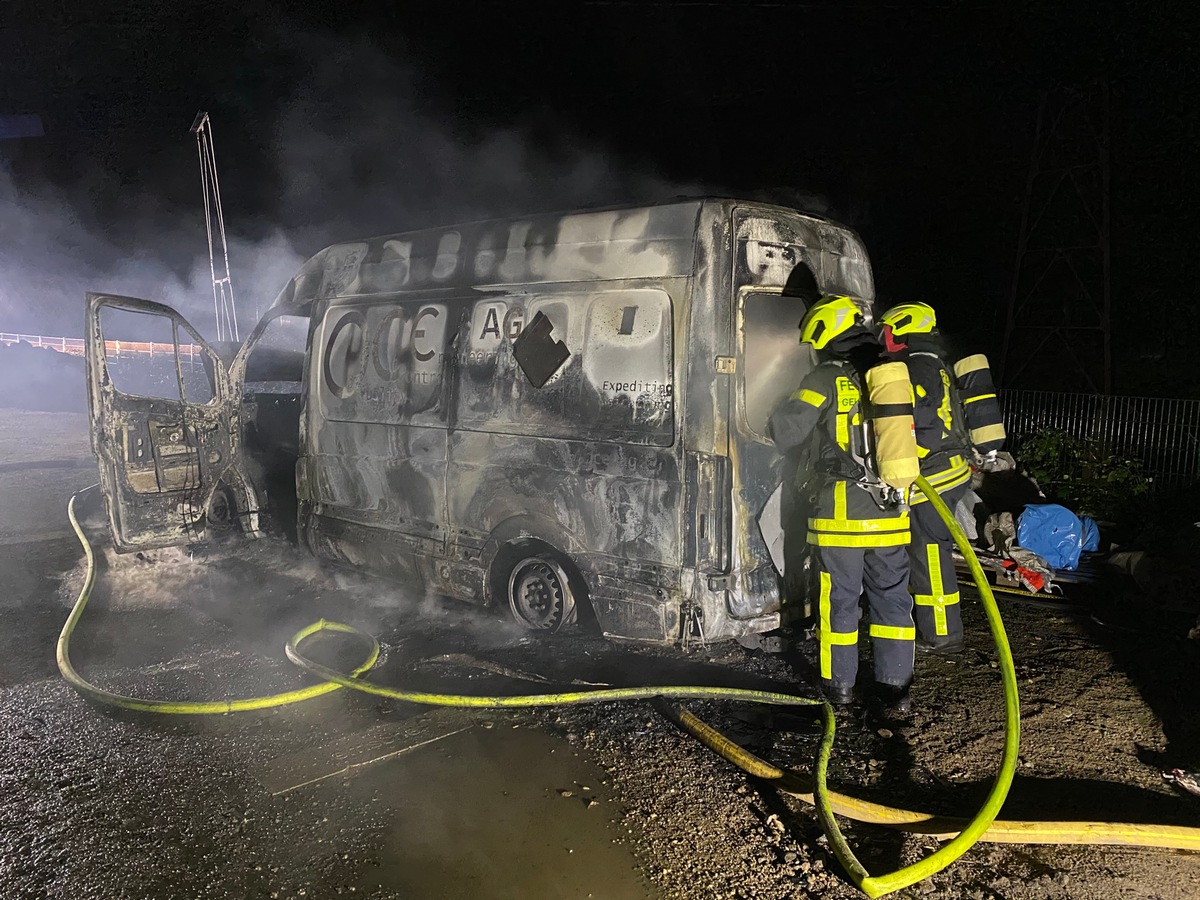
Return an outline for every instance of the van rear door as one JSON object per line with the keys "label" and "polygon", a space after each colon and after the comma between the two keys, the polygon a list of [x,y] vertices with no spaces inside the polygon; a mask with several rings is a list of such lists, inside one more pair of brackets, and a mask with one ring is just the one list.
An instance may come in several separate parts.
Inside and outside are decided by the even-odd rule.
{"label": "van rear door", "polygon": [[[737,463],[734,474],[736,495],[740,498],[735,526],[741,556],[738,562],[740,589],[731,593],[731,614],[736,618],[746,618],[777,610],[774,596],[782,546],[782,516],[791,512],[792,480],[795,474],[794,459],[791,472],[767,434],[768,417],[793,392],[815,363],[811,350],[799,342],[798,325],[806,310],[803,299],[784,295],[779,287],[745,287],[738,292],[736,315],[739,353],[736,427],[732,435]],[[773,496],[782,479],[788,482],[778,499]]]}
{"label": "van rear door", "polygon": [[97,458],[115,546],[123,552],[189,543],[202,537],[209,500],[223,473],[234,464],[237,453],[237,410],[224,365],[207,342],[176,311],[160,303],[134,298],[88,293],[85,348],[92,445]]}

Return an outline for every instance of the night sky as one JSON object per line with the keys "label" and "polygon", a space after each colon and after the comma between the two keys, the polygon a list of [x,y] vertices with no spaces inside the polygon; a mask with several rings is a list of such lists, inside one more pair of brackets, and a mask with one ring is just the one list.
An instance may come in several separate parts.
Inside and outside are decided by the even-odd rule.
{"label": "night sky", "polygon": [[6,2],[0,16],[0,113],[40,113],[46,137],[0,142],[0,329],[79,334],[84,288],[160,297],[189,310],[206,333],[212,326],[195,145],[187,130],[198,108],[211,112],[241,304],[267,304],[302,259],[331,241],[477,218],[711,192],[783,203],[824,213],[858,228],[868,244],[881,300],[923,299],[938,307],[944,328],[966,347],[998,353],[1015,259],[1037,109],[1043,90],[1105,83],[1111,95],[1111,243],[1115,389],[1189,397],[1200,391],[1191,363],[1197,336],[1194,248],[1200,223],[1195,207],[1198,86],[1194,3],[1075,3],[1055,6],[1003,3],[396,3],[389,11],[367,12],[352,4],[197,3],[83,4]]}

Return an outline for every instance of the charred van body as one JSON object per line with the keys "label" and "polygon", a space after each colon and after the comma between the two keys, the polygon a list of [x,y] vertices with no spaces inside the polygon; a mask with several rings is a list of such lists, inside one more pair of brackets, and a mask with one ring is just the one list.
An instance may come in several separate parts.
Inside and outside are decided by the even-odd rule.
{"label": "charred van body", "polygon": [[[506,605],[525,626],[553,630],[588,616],[610,637],[663,643],[731,638],[768,631],[780,624],[780,580],[758,518],[783,477],[784,462],[765,434],[767,417],[814,363],[795,333],[810,292],[874,296],[870,267],[859,237],[841,225],[791,210],[737,201],[708,199],[429,229],[330,246],[305,263],[228,367],[193,333],[189,339],[212,371],[213,396],[201,405],[188,401],[180,349],[180,398],[152,401],[116,391],[104,367],[101,309],[114,306],[172,318],[177,333],[191,330],[176,313],[155,303],[92,295],[89,302],[90,395],[97,418],[96,443],[117,546],[122,549],[178,543],[203,535],[213,515],[212,498],[237,507],[244,529],[253,531],[266,498],[263,471],[249,459],[272,456],[263,427],[287,431],[291,417],[267,424],[263,410],[293,409],[299,425],[291,447],[274,457],[295,468],[297,535],[316,555],[384,575],[419,582],[436,593]],[[307,321],[307,349],[301,384],[290,399],[245,390],[257,342],[275,318],[287,316]]]}

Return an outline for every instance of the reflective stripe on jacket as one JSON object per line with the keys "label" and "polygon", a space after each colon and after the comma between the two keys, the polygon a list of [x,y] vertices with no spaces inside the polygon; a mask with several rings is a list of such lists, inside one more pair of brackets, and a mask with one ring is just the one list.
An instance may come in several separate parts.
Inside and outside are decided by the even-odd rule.
{"label": "reflective stripe on jacket", "polygon": [[[951,386],[953,377],[948,368],[936,354],[921,351],[911,353],[906,360],[915,394],[914,421],[922,474],[940,493],[968,482],[970,478],[969,453],[962,438],[964,430],[962,409]],[[924,494],[914,490],[909,502],[913,504],[927,502]]]}
{"label": "reflective stripe on jacket", "polygon": [[863,435],[864,414],[862,381],[853,366],[839,361],[826,361],[817,366],[771,417],[768,432],[784,454],[809,445],[816,478],[815,515],[809,519],[808,543],[823,546],[854,547],[882,547],[908,544],[910,535],[907,513],[893,507],[883,508],[877,503],[872,492],[858,485],[868,474],[860,462],[866,451]]}

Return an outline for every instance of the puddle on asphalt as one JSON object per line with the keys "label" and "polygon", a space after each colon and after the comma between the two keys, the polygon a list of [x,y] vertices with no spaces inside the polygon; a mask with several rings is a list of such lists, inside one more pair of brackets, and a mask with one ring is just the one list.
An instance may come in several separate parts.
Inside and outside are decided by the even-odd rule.
{"label": "puddle on asphalt", "polygon": [[568,743],[537,731],[498,722],[494,729],[474,728],[378,767],[371,786],[388,785],[383,798],[394,811],[393,831],[382,846],[382,864],[359,882],[359,890],[385,889],[424,900],[447,900],[467,897],[479,900],[528,900],[532,898],[643,900],[656,895],[635,870],[635,860],[628,846],[616,843],[618,807],[600,780],[600,773]]}

